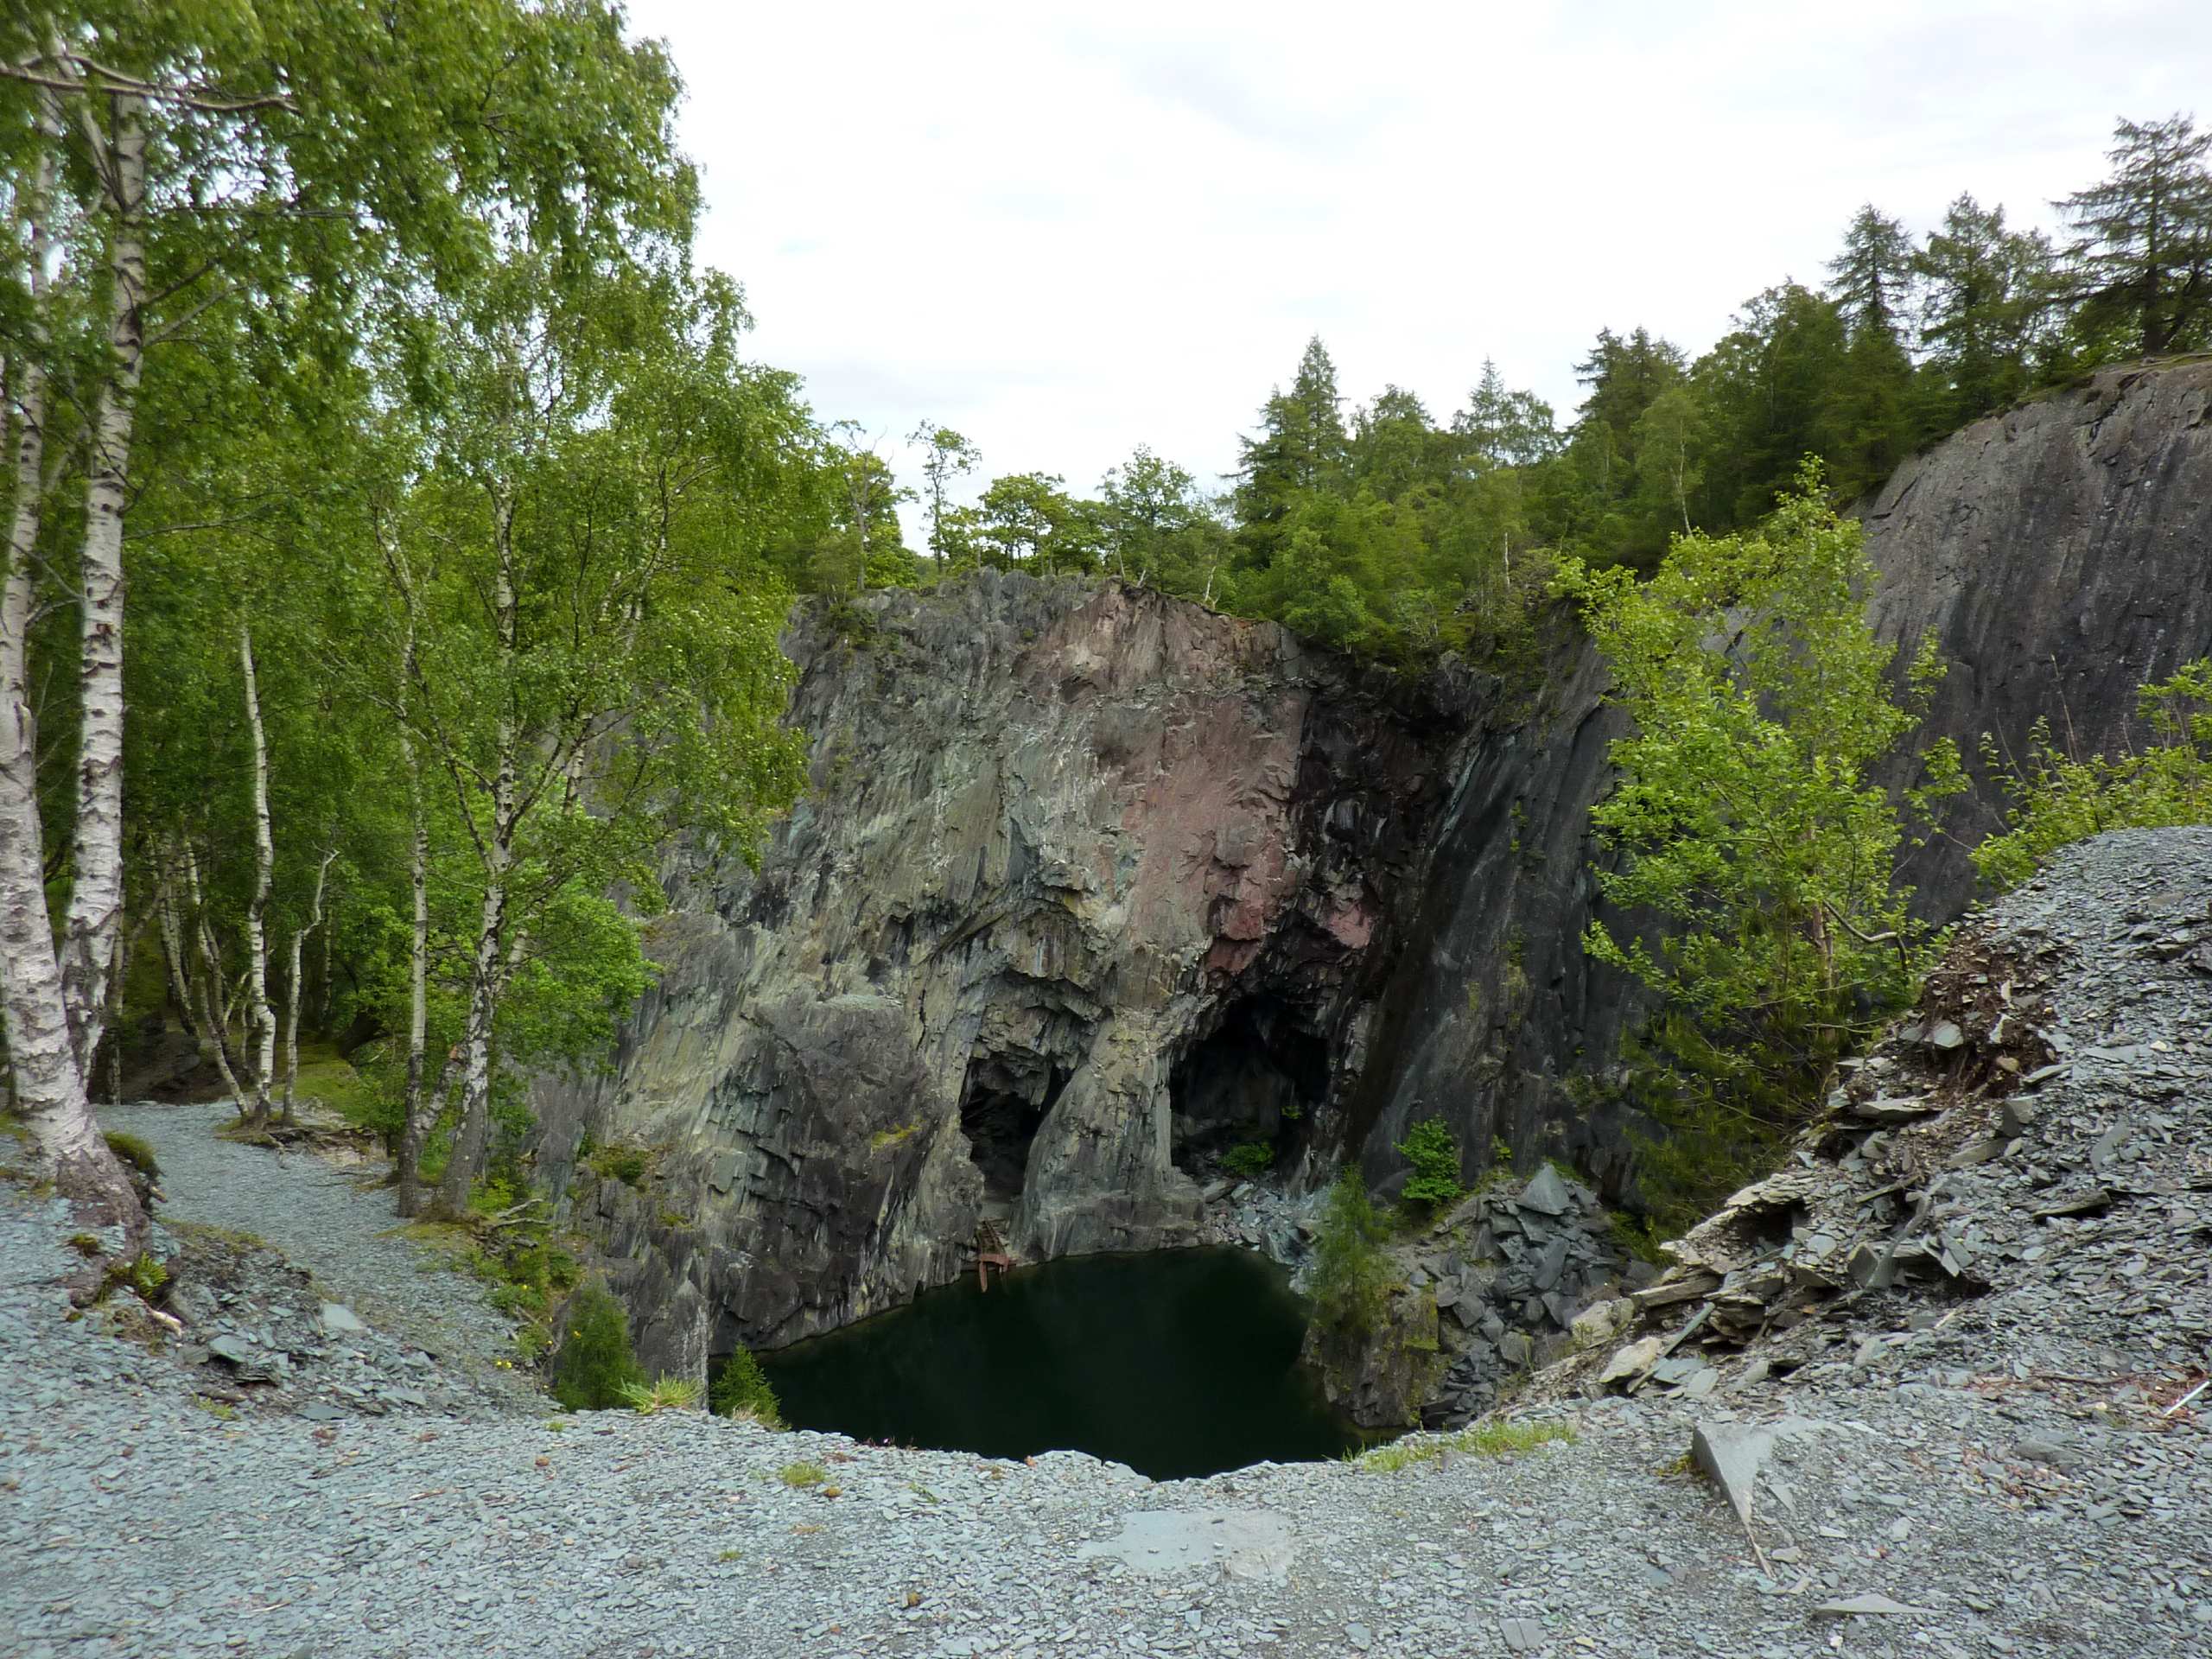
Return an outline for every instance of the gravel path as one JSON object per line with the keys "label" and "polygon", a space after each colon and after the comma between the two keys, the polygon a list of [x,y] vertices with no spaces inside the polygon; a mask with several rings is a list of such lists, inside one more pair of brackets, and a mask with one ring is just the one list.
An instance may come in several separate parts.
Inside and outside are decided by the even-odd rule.
{"label": "gravel path", "polygon": [[507,1396],[518,1409],[540,1409],[545,1400],[506,1367],[515,1359],[514,1322],[487,1305],[480,1282],[448,1268],[448,1257],[398,1234],[390,1190],[380,1184],[383,1166],[340,1166],[308,1149],[273,1150],[219,1140],[213,1131],[236,1117],[228,1103],[137,1103],[101,1109],[102,1127],[140,1135],[155,1147],[161,1166],[164,1218],[202,1224],[255,1236],[312,1274],[318,1291],[359,1315],[374,1331],[429,1354],[448,1382],[464,1381],[474,1392]]}
{"label": "gravel path", "polygon": [[[1166,1485],[1068,1453],[1016,1465],[772,1432],[690,1414],[523,1415],[208,1414],[187,1392],[205,1370],[115,1341],[95,1317],[68,1324],[53,1281],[68,1264],[55,1207],[0,1189],[0,1652],[15,1655],[709,1656],[1509,1655],[1744,1658],[2212,1656],[2212,1483],[2205,1480],[2206,1417],[2158,1406],[2201,1363],[2212,1287],[2190,1181],[2212,1168],[2212,977],[2120,949],[2133,926],[2183,927],[2188,905],[2212,935],[2212,831],[2098,842],[1996,918],[2061,938],[2079,971],[2052,991],[2069,1031],[2107,1031],[2119,1013],[2164,1068],[2139,1157],[2181,1196],[2156,1206],[2120,1206],[2069,1249],[2012,1260],[1968,1316],[1940,1325],[1901,1305],[1865,1315],[1898,1323],[1867,1358],[1858,1328],[1779,1387],[1733,1376],[1705,1399],[1573,1398],[1540,1408],[1580,1436],[1502,1459],[1459,1454],[1389,1474],[1339,1465],[1270,1466]],[[294,1160],[310,1197],[245,1194],[226,1151],[179,1161],[172,1213],[204,1203],[297,1248],[334,1288],[345,1255],[379,1231],[384,1199]],[[1759,1421],[1777,1431],[1750,1529],[1685,1463],[1693,1426]],[[431,1320],[459,1350],[474,1316],[424,1299],[404,1258],[382,1249],[346,1295]],[[1885,1611],[1823,1611],[1868,1595]]]}

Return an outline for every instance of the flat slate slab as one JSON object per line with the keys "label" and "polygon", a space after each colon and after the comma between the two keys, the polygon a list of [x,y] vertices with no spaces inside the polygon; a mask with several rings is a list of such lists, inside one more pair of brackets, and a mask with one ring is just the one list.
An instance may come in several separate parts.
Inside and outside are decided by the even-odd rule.
{"label": "flat slate slab", "polygon": [[1287,1517],[1268,1511],[1240,1510],[1161,1511],[1144,1510],[1124,1515],[1121,1532],[1113,1538],[1078,1545],[1078,1556],[1118,1560],[1137,1573],[1164,1573],[1214,1566],[1230,1578],[1284,1582],[1295,1551],[1295,1531]]}

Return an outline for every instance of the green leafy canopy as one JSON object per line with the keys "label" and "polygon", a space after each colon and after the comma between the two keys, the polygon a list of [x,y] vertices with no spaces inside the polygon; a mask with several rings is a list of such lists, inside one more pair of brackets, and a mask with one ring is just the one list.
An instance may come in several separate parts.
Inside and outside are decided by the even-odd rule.
{"label": "green leafy canopy", "polygon": [[[1592,815],[1599,840],[1619,861],[1598,877],[1608,901],[1656,925],[1654,938],[1594,921],[1586,945],[1715,1029],[1751,1027],[1805,1060],[1840,1051],[1850,1031],[1910,993],[1928,944],[1894,873],[1908,834],[1899,809],[1874,775],[1917,725],[1916,708],[1891,695],[1892,649],[1875,639],[1863,606],[1871,575],[1858,527],[1825,505],[1818,463],[1808,461],[1775,515],[1761,529],[1721,537],[1680,536],[1651,582],[1568,560],[1556,588],[1579,603],[1636,728],[1612,747],[1620,784]],[[1925,779],[1905,802],[1915,811],[1961,785],[1958,756],[1947,741],[1924,755]],[[1924,644],[1906,677],[1913,701],[1923,696],[1943,667]]]}

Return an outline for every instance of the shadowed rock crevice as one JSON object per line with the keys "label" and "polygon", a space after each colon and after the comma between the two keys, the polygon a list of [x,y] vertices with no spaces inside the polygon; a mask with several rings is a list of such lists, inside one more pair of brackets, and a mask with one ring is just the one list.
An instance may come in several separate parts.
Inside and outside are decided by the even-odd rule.
{"label": "shadowed rock crevice", "polygon": [[1264,1142],[1285,1154],[1302,1146],[1328,1096],[1336,1066],[1328,1042],[1281,1001],[1264,994],[1229,1004],[1214,1029],[1193,1045],[1169,1077],[1171,1152],[1176,1167],[1195,1176],[1210,1176],[1219,1156],[1241,1143]]}
{"label": "shadowed rock crevice", "polygon": [[963,1088],[959,1119],[961,1130],[969,1141],[970,1160],[984,1177],[984,1211],[1001,1228],[1010,1220],[1023,1192],[1031,1149],[1039,1127],[1067,1084],[1068,1071],[1029,1054],[981,1056],[970,1065]]}

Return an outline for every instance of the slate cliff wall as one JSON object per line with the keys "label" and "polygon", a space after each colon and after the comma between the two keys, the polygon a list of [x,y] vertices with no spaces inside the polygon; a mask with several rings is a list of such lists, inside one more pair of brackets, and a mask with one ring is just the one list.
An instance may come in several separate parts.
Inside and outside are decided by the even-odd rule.
{"label": "slate cliff wall", "polygon": [[[734,862],[671,870],[677,905],[652,932],[662,977],[627,1027],[610,1078],[539,1086],[540,1169],[617,1258],[647,1363],[672,1369],[734,1341],[774,1344],[867,1315],[964,1270],[979,1221],[989,1217],[1021,1257],[1189,1243],[1200,1221],[1200,1187],[1188,1172],[1236,1141],[1281,1137],[1298,1154],[1342,1141],[1329,1104],[1363,1054],[1386,899],[1409,885],[1451,748],[1436,710],[1364,683],[1356,671],[1270,625],[1227,618],[1145,591],[987,574],[931,596],[877,593],[861,602],[864,639],[842,639],[802,611],[786,643],[802,671],[791,718],[812,737],[811,793],[775,834],[756,876]],[[584,1136],[660,1148],[654,1176],[636,1188],[576,1168]]]}
{"label": "slate cliff wall", "polygon": [[[791,718],[813,738],[812,792],[768,846],[757,877],[732,864],[671,868],[677,910],[655,930],[664,978],[632,1020],[608,1079],[539,1089],[541,1172],[564,1189],[582,1135],[662,1147],[658,1175],[642,1189],[580,1177],[573,1205],[619,1262],[647,1363],[671,1370],[735,1342],[776,1344],[864,1316],[962,1271],[978,1219],[992,1217],[1022,1256],[1185,1243],[1196,1232],[1206,1155],[1239,1140],[1279,1136],[1308,1176],[1349,1153],[1387,1184],[1408,1122],[1443,1116],[1478,1170],[1497,1139],[1522,1157],[1561,1152],[1610,1187],[1627,1174],[1625,1128],[1567,1079],[1601,1075],[1638,1006],[1630,987],[1580,952],[1594,895],[1586,825],[1619,722],[1592,652],[1563,634],[1535,696],[1446,674],[1415,691],[1392,690],[1281,631],[1131,589],[987,576],[931,596],[868,595],[868,639],[846,642],[802,614],[788,643],[803,671]],[[2115,372],[1968,429],[1909,463],[1862,511],[1882,582],[1872,611],[1885,638],[1935,633],[1953,667],[1925,728],[1971,751],[1985,728],[2018,751],[2037,715],[2066,718],[2088,748],[2126,735],[2136,684],[2212,647],[2212,365]],[[1913,872],[1931,914],[1954,915],[1972,893],[1962,846],[1936,843]]]}

